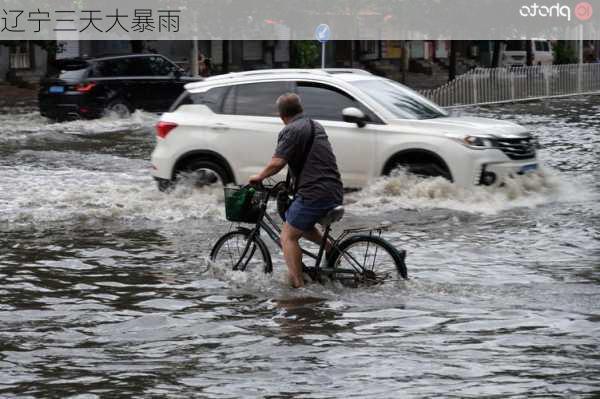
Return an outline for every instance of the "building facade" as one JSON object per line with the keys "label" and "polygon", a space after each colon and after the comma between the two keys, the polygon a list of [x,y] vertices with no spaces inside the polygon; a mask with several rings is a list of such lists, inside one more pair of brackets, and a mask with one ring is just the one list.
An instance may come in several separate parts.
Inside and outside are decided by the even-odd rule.
{"label": "building facade", "polygon": [[47,66],[47,52],[40,47],[28,41],[16,42],[10,46],[6,46],[0,45],[0,81],[13,81],[18,80],[31,81],[35,82],[45,75]]}

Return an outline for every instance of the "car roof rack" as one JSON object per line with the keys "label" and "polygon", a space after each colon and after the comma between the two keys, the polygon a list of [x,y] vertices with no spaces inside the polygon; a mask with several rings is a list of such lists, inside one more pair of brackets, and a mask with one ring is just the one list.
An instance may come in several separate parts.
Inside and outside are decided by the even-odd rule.
{"label": "car roof rack", "polygon": [[231,79],[256,76],[256,77],[272,75],[301,74],[323,76],[330,76],[335,74],[350,73],[365,75],[372,75],[370,72],[359,69],[349,68],[336,68],[322,69],[318,68],[310,69],[304,69],[290,68],[288,69],[267,69],[247,71],[235,72],[208,77],[198,82],[189,83],[190,89],[194,89],[196,87],[201,87],[204,85],[195,85],[198,83],[207,83],[224,82]]}
{"label": "car roof rack", "polygon": [[263,69],[261,70],[257,70],[237,72],[233,72],[221,75],[212,76],[206,79],[212,81],[232,79],[234,78],[250,76],[256,76],[278,74],[309,74],[328,75],[328,73],[321,69]]}
{"label": "car roof rack", "polygon": [[371,75],[373,74],[368,71],[356,68],[327,68],[323,70],[330,74],[336,74],[349,73],[365,75]]}
{"label": "car roof rack", "polygon": [[298,69],[291,68],[287,69],[267,69],[237,72],[233,72],[221,75],[211,76],[205,80],[211,81],[224,80],[240,77],[255,76],[277,74],[313,74],[322,76],[327,75],[346,73],[352,73],[366,75],[371,75],[370,72],[359,69],[348,68],[308,69]]}

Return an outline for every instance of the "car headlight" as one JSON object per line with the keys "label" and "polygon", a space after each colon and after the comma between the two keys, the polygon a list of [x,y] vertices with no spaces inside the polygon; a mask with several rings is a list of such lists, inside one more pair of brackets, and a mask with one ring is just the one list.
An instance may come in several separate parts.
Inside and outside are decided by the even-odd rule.
{"label": "car headlight", "polygon": [[486,148],[493,148],[494,144],[492,140],[488,138],[484,137],[472,136],[466,136],[463,140],[463,144],[464,144],[470,147],[474,147],[483,149]]}

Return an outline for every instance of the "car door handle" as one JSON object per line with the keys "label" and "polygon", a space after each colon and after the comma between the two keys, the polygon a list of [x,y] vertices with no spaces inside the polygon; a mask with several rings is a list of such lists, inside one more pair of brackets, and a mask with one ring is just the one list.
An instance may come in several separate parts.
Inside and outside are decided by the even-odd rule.
{"label": "car door handle", "polygon": [[212,129],[219,130],[228,130],[229,128],[230,127],[226,124],[222,123],[216,123],[208,126]]}

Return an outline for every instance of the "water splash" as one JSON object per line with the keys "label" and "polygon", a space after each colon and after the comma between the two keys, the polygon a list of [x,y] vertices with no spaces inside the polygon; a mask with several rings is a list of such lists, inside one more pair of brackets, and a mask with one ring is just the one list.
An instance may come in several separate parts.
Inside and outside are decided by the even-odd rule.
{"label": "water splash", "polygon": [[349,211],[354,212],[378,213],[392,211],[399,208],[412,209],[442,208],[475,213],[494,214],[504,210],[519,207],[532,207],[558,200],[568,200],[572,184],[563,181],[555,173],[548,169],[543,171],[513,178],[507,180],[503,186],[495,186],[489,187],[477,186],[465,188],[456,185],[440,177],[434,178],[423,178],[400,171],[390,177],[383,177],[365,189],[357,193],[349,195],[347,199]]}
{"label": "water splash", "polygon": [[159,117],[155,114],[137,110],[127,118],[120,118],[115,114],[109,114],[101,118],[92,120],[78,120],[63,122],[54,122],[40,115],[38,111],[23,109],[24,112],[10,113],[0,113],[0,124],[3,128],[3,133],[0,137],[0,142],[20,141],[56,133],[74,135],[89,135],[111,133],[130,130],[135,130],[152,126]]}
{"label": "water splash", "polygon": [[75,169],[63,169],[43,170],[26,166],[2,170],[3,176],[0,189],[3,193],[0,203],[0,220],[12,223],[30,223],[34,222],[104,220],[108,219],[121,220],[142,219],[169,223],[202,218],[223,217],[222,189],[193,189],[185,185],[180,185],[170,194],[159,192],[147,169],[140,169],[138,164],[136,169],[127,171],[106,171]]}

